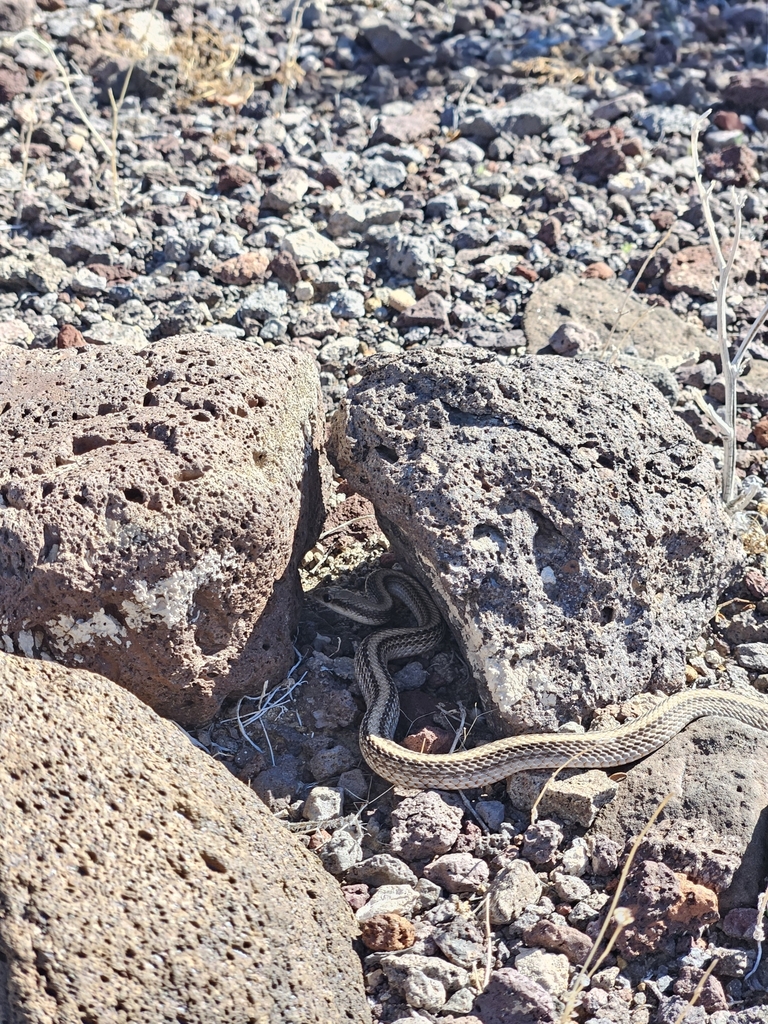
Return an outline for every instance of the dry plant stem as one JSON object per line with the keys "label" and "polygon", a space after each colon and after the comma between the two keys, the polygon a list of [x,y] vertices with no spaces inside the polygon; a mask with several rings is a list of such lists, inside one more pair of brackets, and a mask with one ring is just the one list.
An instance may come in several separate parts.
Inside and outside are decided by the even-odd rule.
{"label": "dry plant stem", "polygon": [[[650,252],[640,267],[631,285],[625,294],[621,305],[606,342],[603,348],[603,352],[607,349],[616,330],[620,321],[629,298],[633,294],[647,267],[660,248],[665,244],[671,233],[673,224],[659,240]],[[636,326],[638,321],[631,325],[630,331]],[[625,339],[629,332],[625,332]]]}
{"label": "dry plant stem", "polygon": [[710,963],[704,972],[689,1000],[686,1006],[680,1012],[675,1020],[674,1024],[682,1024],[690,1009],[695,1006],[707,981],[719,962],[719,958],[714,958]]}
{"label": "dry plant stem", "polygon": [[298,40],[301,24],[301,20],[306,0],[295,0],[291,16],[285,60],[280,70],[282,74],[281,89],[276,112],[278,117],[284,112],[289,90],[295,83],[303,78],[304,72],[297,66]]}
{"label": "dry plant stem", "polygon": [[721,357],[725,396],[723,416],[716,420],[710,415],[720,431],[723,441],[722,497],[727,505],[733,500],[736,480],[736,384],[741,368],[741,358],[731,359],[728,344],[726,326],[726,299],[728,283],[740,240],[743,199],[732,191],[735,220],[734,235],[728,260],[724,258],[711,210],[709,201],[714,182],[708,189],[704,186],[698,164],[698,135],[704,121],[710,112],[708,111],[694,123],[691,136],[694,178],[701,201],[703,215],[706,223],[714,253],[718,276],[716,301],[717,336]]}
{"label": "dry plant stem", "polygon": [[492,951],[492,938],[490,922],[490,897],[486,896],[484,903],[484,916],[486,947],[486,960],[482,991],[487,990],[491,978],[493,958]]}
{"label": "dry plant stem", "polygon": [[622,870],[616,890],[605,918],[594,944],[579,972],[575,977],[560,1018],[560,1024],[565,1024],[571,1020],[576,1001],[580,993],[585,986],[590,977],[590,966],[598,948],[604,939],[626,884],[627,878],[636,854],[643,840],[673,795],[669,793],[661,801],[635,840]]}
{"label": "dry plant stem", "polygon": [[757,917],[753,937],[757,944],[757,953],[754,965],[748,974],[746,974],[744,980],[747,981],[756,974],[761,962],[763,950],[763,945],[766,935],[764,918],[768,907],[768,887],[766,887],[758,902]]}
{"label": "dry plant stem", "polygon": [[111,151],[109,146],[96,128],[90,118],[76,99],[71,88],[70,76],[66,68],[60,61],[51,45],[33,30],[24,30],[11,38],[14,43],[22,39],[40,47],[53,61],[56,66],[59,80],[64,87],[67,97],[91,135],[93,139],[103,151],[107,157],[111,159]]}

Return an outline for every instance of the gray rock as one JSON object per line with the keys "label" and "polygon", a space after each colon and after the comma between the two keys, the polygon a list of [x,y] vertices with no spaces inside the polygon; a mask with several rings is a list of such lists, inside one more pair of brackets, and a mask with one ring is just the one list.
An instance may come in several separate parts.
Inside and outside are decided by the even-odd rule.
{"label": "gray rock", "polygon": [[490,923],[499,926],[509,924],[517,918],[529,904],[536,904],[542,893],[542,885],[530,865],[525,860],[516,860],[500,871],[492,881],[489,888],[490,912]]}
{"label": "gray rock", "polygon": [[487,948],[485,937],[482,930],[473,920],[460,916],[456,916],[447,924],[436,928],[433,934],[434,941],[442,953],[451,963],[470,971],[479,963],[484,956]]}
{"label": "gray rock", "polygon": [[599,351],[602,346],[599,337],[595,331],[575,321],[565,321],[558,326],[549,339],[549,345],[557,354],[569,356],[579,353],[594,353]]}
{"label": "gray rock", "polygon": [[279,317],[285,314],[288,304],[288,297],[285,291],[279,288],[276,283],[271,282],[265,285],[259,285],[249,294],[240,306],[239,315],[241,320],[254,318],[258,321],[264,322],[272,317]]}
{"label": "gray rock", "polygon": [[503,132],[520,136],[541,135],[556,123],[560,123],[568,114],[580,111],[581,102],[560,89],[552,86],[546,86],[527,92],[501,107],[480,109],[470,107],[460,125],[463,135],[491,140]]}
{"label": "gray rock", "polygon": [[311,821],[323,821],[339,817],[342,813],[343,803],[343,791],[337,787],[330,787],[318,785],[313,787],[307,796],[302,813],[305,819]]}
{"label": "gray rock", "polygon": [[562,829],[555,821],[541,820],[526,829],[523,839],[522,855],[528,860],[535,864],[545,864],[550,861],[560,846],[564,837]]}
{"label": "gray rock", "polygon": [[316,780],[320,781],[340,776],[344,772],[350,769],[357,763],[357,759],[348,748],[341,744],[337,744],[327,749],[321,750],[314,754],[309,763],[309,769]]}
{"label": "gray rock", "polygon": [[326,871],[336,876],[344,875],[349,869],[362,860],[363,855],[360,837],[345,829],[340,829],[320,847],[319,854],[321,860]]}
{"label": "gray rock", "polygon": [[475,893],[484,888],[489,876],[489,871],[487,863],[467,852],[451,853],[440,856],[424,868],[423,876],[453,894],[462,893]]}
{"label": "gray rock", "polygon": [[556,871],[552,873],[552,879],[553,887],[559,898],[565,902],[576,903],[589,897],[591,893],[589,885],[577,876],[566,874],[562,872]]}
{"label": "gray rock", "polygon": [[505,818],[505,806],[503,802],[498,800],[478,800],[475,806],[475,810],[488,827],[491,833],[498,833]]}
{"label": "gray rock", "polygon": [[333,293],[329,300],[329,307],[333,316],[345,319],[358,319],[365,316],[365,307],[363,295],[354,289],[343,288]]}
{"label": "gray rock", "polygon": [[81,267],[72,275],[70,286],[75,293],[82,296],[93,297],[100,295],[106,291],[109,287],[105,279],[92,271],[87,267]]}
{"label": "gray rock", "polygon": [[480,1019],[488,1024],[555,1024],[559,1016],[556,1011],[553,999],[547,991],[534,981],[512,968],[503,968],[492,973],[489,986],[474,1000],[473,1011]]}
{"label": "gray rock", "polygon": [[146,334],[138,327],[112,321],[104,320],[83,329],[83,336],[88,343],[99,345],[124,345],[137,349],[144,348],[147,344]]}
{"label": "gray rock", "polygon": [[696,111],[681,105],[664,106],[654,105],[638,111],[633,117],[634,123],[644,128],[651,138],[657,139],[663,135],[667,136],[678,133],[689,139],[694,124],[699,116]]}
{"label": "gray rock", "polygon": [[[566,824],[577,824],[587,827],[592,824],[599,810],[612,800],[619,785],[604,772],[599,770],[590,770],[575,774],[568,778],[558,777],[552,781],[550,773],[536,773],[536,781],[540,781],[538,786],[533,787],[539,791],[546,785],[544,794],[539,805],[539,812],[544,815],[552,815]],[[516,781],[513,776],[509,782],[510,796],[514,793],[515,805],[519,806],[520,787],[516,785]]]}
{"label": "gray rock", "polygon": [[430,51],[429,47],[416,40],[404,25],[389,21],[379,20],[377,15],[373,15],[361,23],[361,33],[365,39],[377,55],[388,64],[395,64],[427,55]]}
{"label": "gray rock", "polygon": [[340,251],[336,244],[312,228],[303,228],[285,235],[280,247],[291,254],[299,266],[304,266],[309,264],[326,262],[339,256]]}
{"label": "gray rock", "polygon": [[393,853],[400,855],[407,861],[448,853],[459,835],[463,814],[461,805],[455,797],[432,790],[404,799],[392,812],[391,848]]}
{"label": "gray rock", "polygon": [[276,183],[267,189],[261,201],[261,205],[264,209],[268,209],[283,213],[287,212],[293,206],[299,204],[307,191],[309,186],[309,178],[304,170],[294,167],[286,170],[278,179]]}
{"label": "gray rock", "polygon": [[82,227],[80,228],[68,228],[55,232],[51,237],[49,245],[50,254],[61,259],[68,266],[83,261],[96,254],[107,253],[114,240],[114,234],[103,229],[92,227]]}
{"label": "gray rock", "polygon": [[20,289],[28,286],[43,294],[56,293],[67,275],[66,263],[54,256],[43,254],[23,254],[19,256],[15,255],[0,258],[0,286],[7,288]]}
{"label": "gray rock", "polygon": [[403,184],[407,176],[406,170],[402,163],[391,161],[382,157],[378,157],[364,162],[363,167],[365,172],[372,180],[375,185],[381,188],[390,189],[396,188]]}
{"label": "gray rock", "polygon": [[347,878],[348,882],[357,882],[376,887],[384,885],[416,885],[417,877],[404,861],[389,854],[377,854],[356,865],[350,872]]}
{"label": "gray rock", "polygon": [[639,833],[662,798],[669,793],[674,795],[664,812],[665,819],[675,822],[675,828],[685,828],[685,819],[703,819],[714,832],[712,851],[717,857],[696,853],[696,844],[687,844],[667,839],[667,846],[682,863],[689,863],[693,869],[705,871],[712,881],[716,880],[715,871],[721,878],[733,855],[742,859],[732,883],[719,897],[721,913],[737,907],[754,905],[767,873],[768,817],[763,810],[768,804],[768,779],[764,767],[768,760],[768,738],[763,732],[726,720],[707,719],[693,723],[671,743],[630,770],[615,799],[597,817],[596,828],[621,845]]}
{"label": "gray rock", "polygon": [[471,249],[478,248],[487,244],[489,237],[489,232],[487,227],[480,221],[470,221],[465,228],[458,232],[454,238],[453,243],[455,249],[459,250],[467,248]]}
{"label": "gray rock", "polygon": [[365,233],[372,227],[378,225],[390,225],[399,221],[405,208],[402,200],[395,198],[387,199],[372,199],[364,203],[357,203],[349,205],[333,213],[328,222],[328,233],[335,237],[344,236],[353,233]]}
{"label": "gray rock", "polygon": [[753,643],[739,645],[734,652],[737,661],[740,666],[750,671],[761,672],[768,672],[768,643]]}
{"label": "gray rock", "polygon": [[421,906],[422,900],[421,895],[417,888],[409,884],[386,884],[378,887],[367,903],[356,912],[357,920],[362,922],[380,914],[397,912],[406,918]]}
{"label": "gray rock", "polygon": [[421,277],[429,274],[434,264],[434,244],[432,236],[402,236],[396,235],[390,238],[388,248],[388,265],[390,270],[407,277],[414,278]]}
{"label": "gray rock", "polygon": [[708,349],[709,342],[704,332],[678,317],[672,310],[649,306],[636,296],[629,296],[614,284],[597,279],[578,278],[571,274],[559,274],[539,285],[526,307],[523,324],[530,354],[538,353],[548,345],[556,329],[565,321],[575,321],[597,333],[602,347],[613,344],[621,351],[630,347],[634,354],[659,363],[666,368],[674,368],[694,354]]}
{"label": "gray rock", "polygon": [[646,106],[646,99],[642,92],[636,91],[630,91],[600,104],[594,108],[591,115],[593,119],[604,119],[612,122],[623,116],[635,113]]}
{"label": "gray rock", "polygon": [[695,638],[713,611],[715,599],[740,557],[720,502],[711,457],[653,388],[629,371],[555,357],[524,358],[502,366],[483,353],[449,354],[413,351],[394,361],[372,360],[361,383],[350,390],[331,426],[329,451],[346,480],[371,501],[398,557],[426,580],[461,643],[488,708],[497,707],[508,730],[553,729],[650,686],[678,688],[688,642]]}
{"label": "gray rock", "polygon": [[392,989],[403,997],[410,1006],[434,1011],[439,1010],[444,1004],[449,994],[469,985],[470,977],[467,971],[442,959],[407,952],[399,954],[388,954],[381,958],[380,965]]}
{"label": "gray rock", "polygon": [[449,219],[458,213],[458,204],[454,193],[445,193],[429,199],[425,206],[425,217],[434,219],[443,220]]}
{"label": "gray rock", "polygon": [[3,907],[3,1019],[16,1021],[113,1020],[148,1021],[177,1020],[181,1009],[188,1022],[259,1020],[316,1024],[340,1021],[370,1022],[358,956],[353,952],[354,922],[336,883],[323,871],[318,861],[275,821],[257,797],[221,764],[194,746],[182,732],[123,688],[99,675],[35,660],[0,654],[0,717],[3,729],[0,804],[0,897]]}
{"label": "gray rock", "polygon": [[441,152],[441,159],[456,162],[468,163],[473,166],[482,162],[485,158],[485,153],[481,147],[468,139],[460,138],[447,143],[443,148]]}
{"label": "gray rock", "polygon": [[540,949],[523,950],[516,956],[514,962],[515,969],[548,992],[554,997],[560,999],[564,996],[568,986],[569,970],[569,963],[567,958],[564,954],[548,952]]}

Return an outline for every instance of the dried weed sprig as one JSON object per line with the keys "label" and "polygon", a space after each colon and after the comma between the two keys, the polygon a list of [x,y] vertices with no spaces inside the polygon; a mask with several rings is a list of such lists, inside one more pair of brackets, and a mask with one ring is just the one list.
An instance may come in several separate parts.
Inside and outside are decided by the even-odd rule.
{"label": "dried weed sprig", "polygon": [[298,63],[298,40],[301,28],[301,23],[306,0],[295,0],[289,24],[285,56],[275,76],[276,80],[281,87],[276,106],[276,116],[280,116],[284,112],[288,94],[290,90],[303,81],[305,73]]}

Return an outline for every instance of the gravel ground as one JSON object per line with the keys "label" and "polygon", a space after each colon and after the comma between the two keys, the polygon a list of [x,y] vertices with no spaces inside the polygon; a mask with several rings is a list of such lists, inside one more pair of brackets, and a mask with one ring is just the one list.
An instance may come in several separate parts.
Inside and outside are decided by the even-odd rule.
{"label": "gravel ground", "polygon": [[[478,346],[504,360],[532,350],[635,359],[706,444],[716,440],[693,397],[722,398],[708,239],[693,181],[689,134],[697,117],[712,108],[703,133],[703,162],[719,237],[727,241],[735,228],[730,185],[746,189],[742,251],[728,305],[734,339],[744,332],[767,298],[768,266],[762,247],[768,209],[768,84],[765,5],[634,0],[532,4],[509,0],[472,4],[307,2],[301,9],[269,3],[137,3],[17,0],[0,4],[0,280],[0,342],[27,347],[130,345],[200,329],[263,346],[296,345],[315,354],[329,413],[358,375],[359,358],[416,347]],[[325,536],[305,560],[306,608],[292,692],[275,691],[271,710],[248,698],[197,737],[286,818],[323,821],[352,813],[355,819],[306,839],[341,882],[362,923],[364,968],[376,1020],[553,1020],[616,881],[622,852],[575,822],[530,821],[499,786],[466,799],[430,794],[398,800],[361,762],[355,736],[361,707],[350,660],[362,631],[329,614],[311,595],[329,581],[356,586],[387,551],[368,505],[339,482]],[[721,961],[686,1020],[729,1024],[768,1020],[765,965],[757,969],[749,921],[728,917],[715,928],[683,930],[661,954],[609,955],[578,1007],[579,1020],[673,1023],[716,956]],[[596,324],[541,337],[526,310],[532,295],[563,273],[625,292],[641,271],[635,294],[678,317],[666,350],[649,358],[637,324]],[[406,719],[432,743],[491,738],[459,653],[448,648],[397,673]],[[691,653],[691,679],[730,665],[743,614],[766,618],[765,488],[743,521],[753,561],[718,624]],[[764,484],[768,431],[768,344],[759,339],[739,396],[739,473]],[[764,690],[768,668],[752,651],[741,667]],[[489,966],[498,972],[484,997],[474,1001]],[[506,967],[538,983],[523,991]],[[504,1017],[501,1005],[520,1008],[521,1017]]]}

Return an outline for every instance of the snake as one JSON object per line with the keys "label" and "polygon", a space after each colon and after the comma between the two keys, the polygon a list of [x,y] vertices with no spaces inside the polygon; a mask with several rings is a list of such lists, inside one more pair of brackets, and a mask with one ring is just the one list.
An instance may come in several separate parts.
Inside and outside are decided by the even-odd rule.
{"label": "snake", "polygon": [[407,607],[416,621],[416,626],[377,629],[360,642],[354,660],[355,675],[367,706],[360,727],[360,747],[363,758],[374,772],[391,783],[410,789],[464,790],[491,785],[524,770],[617,767],[638,761],[662,747],[692,722],[706,716],[725,716],[768,733],[768,700],[741,692],[705,688],[683,690],[667,697],[645,713],[613,729],[573,733],[531,733],[502,738],[476,747],[445,754],[423,753],[406,748],[393,740],[400,712],[398,691],[387,666],[392,659],[428,654],[440,644],[445,633],[442,615],[424,587],[410,575],[393,569],[377,569],[367,578],[365,594],[329,587],[323,594],[323,603],[345,617],[368,625],[383,626],[390,620],[396,599]]}

